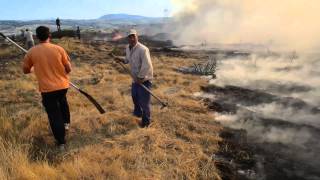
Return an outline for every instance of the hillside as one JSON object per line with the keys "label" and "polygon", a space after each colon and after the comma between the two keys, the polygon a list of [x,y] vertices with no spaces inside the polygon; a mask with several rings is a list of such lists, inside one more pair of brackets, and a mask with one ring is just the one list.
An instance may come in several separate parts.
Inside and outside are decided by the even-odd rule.
{"label": "hillside", "polygon": [[170,103],[170,107],[162,110],[157,102],[153,101],[152,113],[153,122],[150,128],[144,129],[138,127],[136,118],[131,115],[132,107],[130,92],[130,78],[107,54],[112,51],[121,53],[124,46],[108,44],[84,44],[72,39],[64,39],[54,42],[66,48],[72,59],[73,71],[71,77],[72,81],[94,96],[108,112],[101,116],[94,107],[82,96],[73,89],[69,90],[68,96],[71,110],[71,129],[67,136],[68,146],[66,152],[60,152],[55,148],[53,139],[50,132],[46,115],[42,107],[34,76],[23,75],[20,69],[21,60],[24,55],[11,46],[3,46],[0,55],[0,70],[2,74],[0,78],[0,137],[0,178],[27,179],[221,179],[221,174],[217,167],[219,162],[212,158],[213,154],[221,151],[219,144],[222,140],[219,136],[222,127],[215,122],[213,115],[199,99],[192,95],[200,90],[200,86],[206,85],[207,80],[194,75],[180,73],[176,69],[183,66],[189,66],[199,60],[182,56],[173,56],[163,53],[151,53],[155,70],[155,76],[153,92]]}
{"label": "hillside", "polygon": [[120,14],[107,14],[109,15],[105,15],[99,18],[101,20],[105,20],[113,22],[133,24],[132,23],[140,24],[147,23],[159,23],[163,21],[165,19],[161,17],[147,17],[138,15]]}
{"label": "hillside", "polygon": [[[109,14],[95,19],[88,19],[84,20],[78,19],[65,19],[61,18],[61,24],[63,29],[76,29],[76,26],[80,26],[82,30],[83,29],[90,29],[101,30],[113,28],[119,28],[125,26],[131,26],[133,25],[140,26],[143,28],[150,26],[150,24],[156,24],[160,25],[170,20],[170,18],[154,17],[148,17],[135,15],[121,14]],[[20,34],[20,29],[24,29],[28,28],[34,30],[37,26],[42,25],[46,25],[52,29],[56,29],[55,19],[51,19],[49,20],[34,20],[26,21],[4,20],[0,20],[0,32],[7,34],[15,34],[13,33]]]}

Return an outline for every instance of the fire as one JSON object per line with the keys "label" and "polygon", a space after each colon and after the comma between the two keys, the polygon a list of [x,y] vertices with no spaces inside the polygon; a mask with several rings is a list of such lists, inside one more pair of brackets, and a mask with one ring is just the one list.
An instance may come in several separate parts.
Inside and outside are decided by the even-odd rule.
{"label": "fire", "polygon": [[112,41],[117,41],[123,38],[123,36],[119,33],[115,33],[112,39]]}

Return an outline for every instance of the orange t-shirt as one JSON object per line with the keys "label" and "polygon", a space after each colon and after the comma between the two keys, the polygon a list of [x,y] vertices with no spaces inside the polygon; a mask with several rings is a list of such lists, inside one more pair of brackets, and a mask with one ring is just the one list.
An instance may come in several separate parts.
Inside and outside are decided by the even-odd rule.
{"label": "orange t-shirt", "polygon": [[69,79],[65,69],[65,65],[70,64],[70,59],[66,52],[62,47],[49,43],[42,43],[30,49],[24,58],[23,66],[30,69],[34,66],[34,71],[39,84],[39,92],[50,92],[63,89],[69,88]]}

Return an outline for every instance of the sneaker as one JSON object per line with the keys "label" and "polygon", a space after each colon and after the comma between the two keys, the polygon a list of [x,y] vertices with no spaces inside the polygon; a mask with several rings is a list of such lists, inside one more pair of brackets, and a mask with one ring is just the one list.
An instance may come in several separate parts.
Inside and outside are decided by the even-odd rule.
{"label": "sneaker", "polygon": [[65,123],[64,126],[65,126],[65,130],[68,131],[69,131],[70,125],[69,123]]}

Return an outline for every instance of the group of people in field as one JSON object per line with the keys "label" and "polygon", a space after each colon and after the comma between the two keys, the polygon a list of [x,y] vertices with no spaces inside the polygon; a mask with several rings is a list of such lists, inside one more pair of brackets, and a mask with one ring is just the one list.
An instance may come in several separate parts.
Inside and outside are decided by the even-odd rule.
{"label": "group of people in field", "polygon": [[[31,32],[28,28],[24,30],[23,28],[21,31],[21,35],[22,37],[25,41],[25,45],[27,49],[28,49],[32,48],[35,44],[33,34],[32,30]],[[59,18],[56,19],[56,24],[58,33],[61,33],[61,22]],[[75,32],[75,36],[79,39],[81,39],[81,33],[80,28],[78,25],[77,28]]]}
{"label": "group of people in field", "polygon": [[[69,86],[69,74],[72,70],[70,58],[65,50],[61,47],[50,42],[51,37],[50,28],[43,26],[36,27],[36,36],[40,43],[36,45],[30,43],[30,48],[25,56],[23,60],[23,72],[26,74],[33,72],[37,78],[39,89],[42,99],[42,103],[48,116],[50,126],[57,145],[61,150],[65,150],[66,140],[66,133],[70,127],[70,115],[68,101],[66,96]],[[149,89],[152,87],[153,72],[153,68],[150,53],[148,48],[139,42],[138,38],[138,34],[136,30],[132,29],[127,33],[128,44],[125,51],[127,56],[123,57],[115,57],[115,60],[121,63],[129,64],[131,68],[131,74],[133,78],[131,86],[131,93],[134,106],[132,114],[141,118],[139,125],[143,128],[148,127],[151,122],[151,118],[150,105],[151,97],[148,91],[141,86],[143,85]],[[31,32],[28,36],[32,36]]]}

